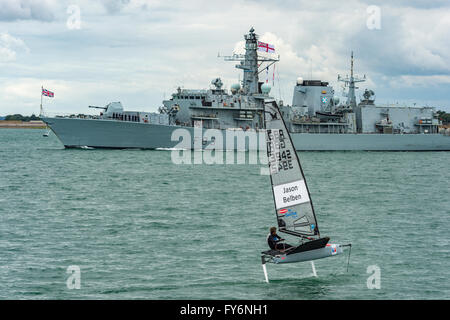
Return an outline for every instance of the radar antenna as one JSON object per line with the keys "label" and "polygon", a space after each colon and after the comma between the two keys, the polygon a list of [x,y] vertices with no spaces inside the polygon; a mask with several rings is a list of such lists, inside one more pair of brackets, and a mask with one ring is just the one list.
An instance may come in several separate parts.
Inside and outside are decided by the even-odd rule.
{"label": "radar antenna", "polygon": [[348,75],[344,78],[341,77],[341,75],[338,75],[338,81],[343,82],[344,84],[344,90],[347,86],[348,88],[348,93],[343,96],[347,96],[347,100],[346,104],[351,107],[356,107],[356,102],[355,89],[359,89],[355,85],[355,83],[362,82],[366,81],[366,75],[363,76],[363,78],[359,78],[359,77],[354,75],[354,65],[353,50],[351,53],[351,69],[350,78]]}

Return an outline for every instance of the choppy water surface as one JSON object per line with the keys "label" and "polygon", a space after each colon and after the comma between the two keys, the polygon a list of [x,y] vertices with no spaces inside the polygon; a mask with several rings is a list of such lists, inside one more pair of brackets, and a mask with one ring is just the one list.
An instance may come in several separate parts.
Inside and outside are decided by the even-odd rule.
{"label": "choppy water surface", "polygon": [[[41,130],[0,129],[0,299],[316,299],[450,299],[450,241],[449,152],[307,152],[299,153],[316,210],[321,234],[329,236],[336,242],[353,244],[350,267],[346,273],[347,255],[315,261],[319,278],[312,278],[309,262],[278,266],[268,265],[271,284],[264,284],[259,252],[266,249],[266,237],[269,227],[276,224],[268,176],[260,175],[260,165],[174,165],[169,151],[113,150],[65,150],[53,134],[45,139]],[[81,289],[68,290],[66,268],[72,264],[81,268]],[[381,289],[367,289],[367,268],[374,265],[381,269]]]}

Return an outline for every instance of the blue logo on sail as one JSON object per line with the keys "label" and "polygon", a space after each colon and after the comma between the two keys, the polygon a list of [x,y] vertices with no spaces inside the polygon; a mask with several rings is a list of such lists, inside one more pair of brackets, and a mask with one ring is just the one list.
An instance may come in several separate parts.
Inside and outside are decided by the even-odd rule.
{"label": "blue logo on sail", "polygon": [[288,209],[288,211],[285,215],[285,217],[291,217],[289,216],[296,217],[297,217],[297,212],[290,209]]}

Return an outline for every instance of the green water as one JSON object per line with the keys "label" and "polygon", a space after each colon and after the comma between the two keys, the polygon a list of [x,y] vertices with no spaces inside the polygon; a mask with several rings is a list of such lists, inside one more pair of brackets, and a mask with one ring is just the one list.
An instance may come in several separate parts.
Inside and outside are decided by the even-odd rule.
{"label": "green water", "polygon": [[[266,249],[266,237],[269,227],[275,224],[272,196],[268,176],[260,175],[261,165],[172,165],[170,151],[110,150],[65,150],[53,134],[48,139],[42,136],[43,130],[0,129],[0,299],[373,299],[450,299],[450,243],[449,152],[309,152],[299,153],[315,207],[321,234],[329,236],[337,243],[353,243],[349,272],[346,272],[347,254],[315,261],[318,278],[312,277],[310,262],[279,266],[268,265],[270,284],[264,282],[259,252]],[[81,271],[81,289],[67,289],[67,266],[78,265]],[[381,269],[381,289],[367,289],[367,268],[374,265]]]}

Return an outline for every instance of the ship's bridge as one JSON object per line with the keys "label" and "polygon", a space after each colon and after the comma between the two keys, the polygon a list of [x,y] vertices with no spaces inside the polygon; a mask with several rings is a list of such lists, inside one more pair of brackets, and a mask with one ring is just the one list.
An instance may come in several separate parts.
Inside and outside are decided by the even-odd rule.
{"label": "ship's bridge", "polygon": [[178,88],[177,92],[173,94],[171,99],[163,101],[165,108],[170,109],[173,105],[178,105],[180,109],[175,118],[176,125],[193,126],[201,124],[204,128],[224,129],[233,128],[240,128],[244,130],[263,127],[263,99],[269,97],[270,86],[261,82],[258,86],[258,93],[251,95],[244,94],[243,89],[239,84],[232,84],[231,90],[223,89],[221,79],[217,78],[212,81],[214,87],[207,90],[200,90],[184,89]]}

